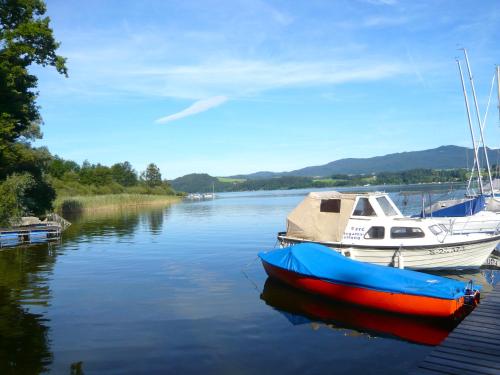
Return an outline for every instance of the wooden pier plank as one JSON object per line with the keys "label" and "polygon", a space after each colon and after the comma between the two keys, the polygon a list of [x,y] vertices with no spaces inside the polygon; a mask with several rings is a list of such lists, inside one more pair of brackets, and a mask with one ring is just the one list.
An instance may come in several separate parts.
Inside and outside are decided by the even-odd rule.
{"label": "wooden pier plank", "polygon": [[476,359],[482,359],[491,361],[495,361],[498,354],[491,353],[484,353],[466,350],[458,348],[452,347],[440,346],[434,350],[438,353],[446,353],[450,354],[459,355],[470,360],[471,358]]}
{"label": "wooden pier plank", "polygon": [[494,288],[484,299],[476,309],[460,323],[440,345],[435,348],[418,366],[412,373],[421,375],[440,374],[500,374],[500,288]]}

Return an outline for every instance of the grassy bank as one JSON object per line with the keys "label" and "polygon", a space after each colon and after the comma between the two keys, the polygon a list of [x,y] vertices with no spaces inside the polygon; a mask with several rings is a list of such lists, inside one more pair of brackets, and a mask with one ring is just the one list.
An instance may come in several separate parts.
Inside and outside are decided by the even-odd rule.
{"label": "grassy bank", "polygon": [[105,195],[97,195],[62,197],[58,197],[54,203],[55,211],[62,213],[68,213],[86,211],[91,211],[117,209],[124,207],[162,205],[167,205],[181,200],[180,196],[168,195],[127,194],[107,194]]}

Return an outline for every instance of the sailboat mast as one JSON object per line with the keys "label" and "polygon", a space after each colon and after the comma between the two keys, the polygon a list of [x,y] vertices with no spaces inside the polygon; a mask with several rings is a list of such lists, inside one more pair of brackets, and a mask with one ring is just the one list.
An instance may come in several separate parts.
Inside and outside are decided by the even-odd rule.
{"label": "sailboat mast", "polygon": [[467,115],[469,128],[470,130],[473,147],[476,167],[477,167],[478,177],[478,181],[480,192],[483,195],[483,188],[480,168],[478,156],[478,152],[475,139],[470,112],[470,109],[467,95],[464,80],[463,74],[460,62],[457,58],[457,64],[459,69],[461,81],[464,97]]}
{"label": "sailboat mast", "polygon": [[497,87],[498,93],[497,91],[498,97],[498,104],[499,120],[500,122],[500,65],[497,65],[496,68]]}
{"label": "sailboat mast", "polygon": [[490,184],[491,193],[494,197],[493,188],[493,183],[490,166],[486,146],[484,140],[483,126],[480,116],[478,104],[475,89],[473,78],[470,66],[466,49],[463,49],[468,71],[468,73],[471,85],[473,96],[475,106],[475,110],[479,128],[481,141],[487,168],[488,176]]}

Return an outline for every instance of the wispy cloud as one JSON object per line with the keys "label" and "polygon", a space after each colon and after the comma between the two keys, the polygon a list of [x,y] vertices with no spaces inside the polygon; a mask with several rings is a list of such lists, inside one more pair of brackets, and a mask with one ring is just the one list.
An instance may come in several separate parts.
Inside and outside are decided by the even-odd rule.
{"label": "wispy cloud", "polygon": [[163,124],[197,114],[218,106],[226,102],[229,99],[225,96],[217,96],[197,101],[187,108],[179,112],[155,120],[155,123]]}
{"label": "wispy cloud", "polygon": [[395,5],[399,2],[396,0],[364,0],[364,2],[376,5]]}
{"label": "wispy cloud", "polygon": [[382,16],[384,17],[379,16],[377,17],[369,17],[365,19],[362,23],[362,26],[367,27],[380,27],[395,26],[404,24],[408,22],[408,19],[405,17],[396,17],[394,16],[390,17]]}
{"label": "wispy cloud", "polygon": [[[89,96],[108,94],[115,95],[119,94],[150,97],[167,97],[196,100],[219,95],[223,93],[229,97],[243,97],[252,96],[267,91],[285,88],[318,87],[347,83],[379,80],[407,74],[409,70],[404,61],[370,58],[363,59],[339,58],[328,61],[313,61],[309,60],[287,61],[264,59],[224,59],[204,61],[187,65],[179,65],[158,61],[142,61],[140,57],[129,55],[125,58],[108,59],[99,55],[99,51],[95,51],[96,55],[87,54],[80,63],[78,56],[74,55],[72,60],[73,72],[70,79],[58,87],[65,95],[69,92],[80,94],[87,92]],[[93,60],[91,64],[87,63],[89,59]],[[55,87],[51,92],[56,94]]]}

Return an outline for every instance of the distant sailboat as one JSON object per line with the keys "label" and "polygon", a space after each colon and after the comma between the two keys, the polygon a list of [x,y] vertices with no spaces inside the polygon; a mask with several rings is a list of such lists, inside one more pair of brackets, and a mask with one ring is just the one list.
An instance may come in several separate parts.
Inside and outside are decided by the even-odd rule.
{"label": "distant sailboat", "polygon": [[203,199],[215,199],[215,191],[214,182],[212,185],[212,193],[204,193],[203,195]]}

